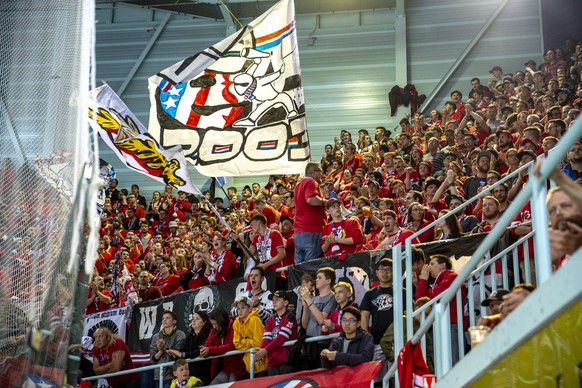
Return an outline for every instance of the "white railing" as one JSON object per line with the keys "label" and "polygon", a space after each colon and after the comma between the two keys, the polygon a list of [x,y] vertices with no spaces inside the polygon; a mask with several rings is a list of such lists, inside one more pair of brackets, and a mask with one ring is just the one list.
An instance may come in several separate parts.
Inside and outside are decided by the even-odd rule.
{"label": "white railing", "polygon": [[[510,205],[501,216],[498,222],[461,270],[451,286],[430,304],[434,307],[430,314],[426,317],[417,331],[413,331],[413,313],[407,314],[407,329],[408,337],[414,344],[418,343],[433,326],[435,358],[435,373],[438,379],[448,372],[452,367],[449,304],[455,298],[459,301],[460,289],[463,283],[471,285],[473,275],[482,276],[485,270],[495,266],[496,261],[501,260],[503,285],[509,286],[509,276],[507,270],[508,253],[512,252],[514,268],[514,281],[518,280],[517,246],[522,244],[524,252],[524,265],[525,279],[531,281],[531,270],[529,261],[528,240],[535,234],[533,255],[535,265],[536,285],[541,285],[552,275],[549,244],[548,219],[546,200],[546,188],[547,180],[556,166],[561,162],[571,146],[582,137],[582,120],[572,126],[549,154],[545,163],[541,166],[539,176],[533,175],[533,162],[521,168],[503,180],[491,186],[487,191],[513,177],[523,168],[529,168],[528,184],[521,189]],[[506,232],[507,227],[529,200],[531,204],[533,231],[522,238],[476,269],[481,260]],[[412,270],[412,239],[434,226],[435,221],[406,240],[404,252],[400,246],[393,248],[394,274],[403,273],[401,266],[403,254],[406,272],[410,274]],[[394,347],[396,356],[404,344],[402,320],[394,318],[395,338]],[[406,276],[406,311],[413,312],[412,276]],[[400,295],[403,286],[401,276],[394,276],[394,295]],[[398,365],[394,363],[384,378],[385,388],[396,371]],[[394,317],[402,316],[403,311],[402,304],[395,297],[394,308]],[[487,194],[482,192],[466,202],[470,203]],[[445,216],[451,216],[465,209],[461,206]],[[459,317],[459,307],[462,303],[457,303],[457,317]],[[474,300],[473,305],[468,308],[474,313]],[[427,308],[419,310],[423,316]],[[465,336],[457,332],[459,340]],[[480,295],[484,295],[484,290],[479,289]],[[469,321],[475,323],[475,316]],[[460,350],[459,355],[464,354]]]}
{"label": "white railing", "polygon": [[[159,387],[163,388],[164,381],[162,376],[164,376],[164,367],[172,367],[174,361],[169,362],[152,365],[116,372],[84,378],[81,381],[90,381],[104,379],[111,377],[119,376],[137,372],[143,372],[149,370],[159,369],[160,374]],[[185,360],[189,363],[208,360],[249,353],[250,355],[250,368],[249,375],[251,379],[254,378],[254,352],[257,348],[252,348],[245,350],[237,350],[229,351],[223,354],[204,358],[200,357]],[[330,340],[339,336],[339,333],[328,334],[330,335],[310,337],[305,339],[305,342],[316,342],[324,340]],[[282,344],[283,347],[292,346],[298,341],[296,340],[290,340]]]}

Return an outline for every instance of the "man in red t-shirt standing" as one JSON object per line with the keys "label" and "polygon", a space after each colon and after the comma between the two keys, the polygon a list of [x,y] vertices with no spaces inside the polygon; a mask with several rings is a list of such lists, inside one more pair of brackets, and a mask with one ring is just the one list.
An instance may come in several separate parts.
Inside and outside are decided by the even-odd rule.
{"label": "man in red t-shirt standing", "polygon": [[294,228],[295,230],[295,263],[297,264],[319,258],[322,254],[320,242],[323,227],[326,223],[327,215],[325,209],[325,201],[322,195],[319,185],[322,174],[322,170],[318,162],[310,162],[306,164],[305,172],[305,176],[296,186],[294,190],[295,207],[296,207]]}

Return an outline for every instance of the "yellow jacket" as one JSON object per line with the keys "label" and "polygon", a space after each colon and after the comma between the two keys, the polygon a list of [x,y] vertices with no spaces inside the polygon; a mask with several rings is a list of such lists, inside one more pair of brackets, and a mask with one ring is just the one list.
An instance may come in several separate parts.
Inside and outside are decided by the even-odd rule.
{"label": "yellow jacket", "polygon": [[[245,350],[259,347],[262,341],[264,331],[264,327],[256,308],[252,310],[244,321],[240,317],[235,320],[233,325],[234,333],[233,344],[237,350]],[[259,363],[255,363],[254,372],[257,373],[267,370],[268,366],[267,357],[266,357]],[[246,370],[250,372],[250,353],[245,353],[243,360],[246,366]]]}

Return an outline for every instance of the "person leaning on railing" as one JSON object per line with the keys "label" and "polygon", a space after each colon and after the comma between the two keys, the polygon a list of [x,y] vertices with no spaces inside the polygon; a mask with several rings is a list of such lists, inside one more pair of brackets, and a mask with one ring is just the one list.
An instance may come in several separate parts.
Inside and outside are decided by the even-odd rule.
{"label": "person leaning on railing", "polygon": [[503,296],[501,304],[499,306],[499,313],[497,314],[481,317],[477,320],[477,325],[487,326],[492,330],[513,311],[536,289],[532,284],[521,283],[514,286],[509,294]]}
{"label": "person leaning on railing", "polygon": [[[93,370],[98,375],[134,369],[135,367],[131,359],[129,350],[124,342],[111,332],[109,328],[104,326],[99,328],[94,332],[95,342],[92,350],[93,354]],[[137,388],[139,385],[139,373],[131,373],[119,376],[110,377],[106,380],[111,387],[118,387]]]}

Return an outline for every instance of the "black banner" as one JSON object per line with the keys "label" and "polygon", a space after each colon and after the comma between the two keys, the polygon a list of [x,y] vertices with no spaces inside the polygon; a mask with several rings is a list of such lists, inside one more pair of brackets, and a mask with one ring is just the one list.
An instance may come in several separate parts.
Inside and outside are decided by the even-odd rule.
{"label": "black banner", "polygon": [[[218,307],[230,312],[232,304],[238,295],[246,290],[247,282],[240,278],[223,283],[202,287],[194,290],[190,290],[136,305],[134,306],[131,324],[127,340],[127,344],[131,351],[144,353],[148,352],[152,336],[160,330],[163,311],[170,310],[177,314],[178,318],[177,326],[179,330],[186,331],[191,322],[193,312],[204,311],[208,313]],[[266,282],[267,289],[273,290],[275,286],[275,275],[273,271],[267,271]]]}
{"label": "black banner", "polygon": [[[159,331],[161,324],[161,316],[164,310],[170,310],[178,315],[178,329],[185,331],[190,324],[193,312],[200,311],[210,312],[217,307],[221,307],[230,313],[231,305],[238,295],[246,290],[247,282],[240,278],[228,282],[187,291],[134,306],[131,325],[127,338],[127,342],[132,353],[148,353],[152,336]],[[366,291],[370,289],[372,283],[377,281],[375,273],[375,264],[383,257],[391,257],[392,250],[384,251],[358,252],[347,255],[345,261],[339,261],[337,255],[315,260],[290,267],[288,271],[288,285],[290,290],[296,290],[300,285],[302,276],[305,272],[314,274],[320,267],[333,267],[336,272],[336,282],[345,281],[353,286],[355,302],[360,303]],[[416,245],[423,250],[428,261],[429,256],[437,253],[458,259],[463,256],[470,256],[487,234],[468,235],[455,240],[448,240]],[[273,291],[275,287],[275,274],[271,271],[267,271],[266,289]]]}
{"label": "black banner", "polygon": [[[338,256],[332,256],[304,263],[294,266],[289,269],[289,288],[295,290],[300,286],[301,278],[304,273],[315,273],[320,267],[333,267],[336,271],[336,282],[345,281],[351,283],[354,290],[354,301],[360,303],[363,296],[366,291],[371,288],[370,285],[378,280],[375,273],[375,266],[383,257],[392,258],[392,250],[382,251],[356,252],[348,255],[344,261],[338,261]],[[452,240],[446,240],[414,245],[424,251],[427,262],[432,254],[442,254],[455,259],[465,256],[471,256],[472,254],[486,236],[486,234],[477,234],[465,236]],[[402,266],[404,272],[404,262]]]}

